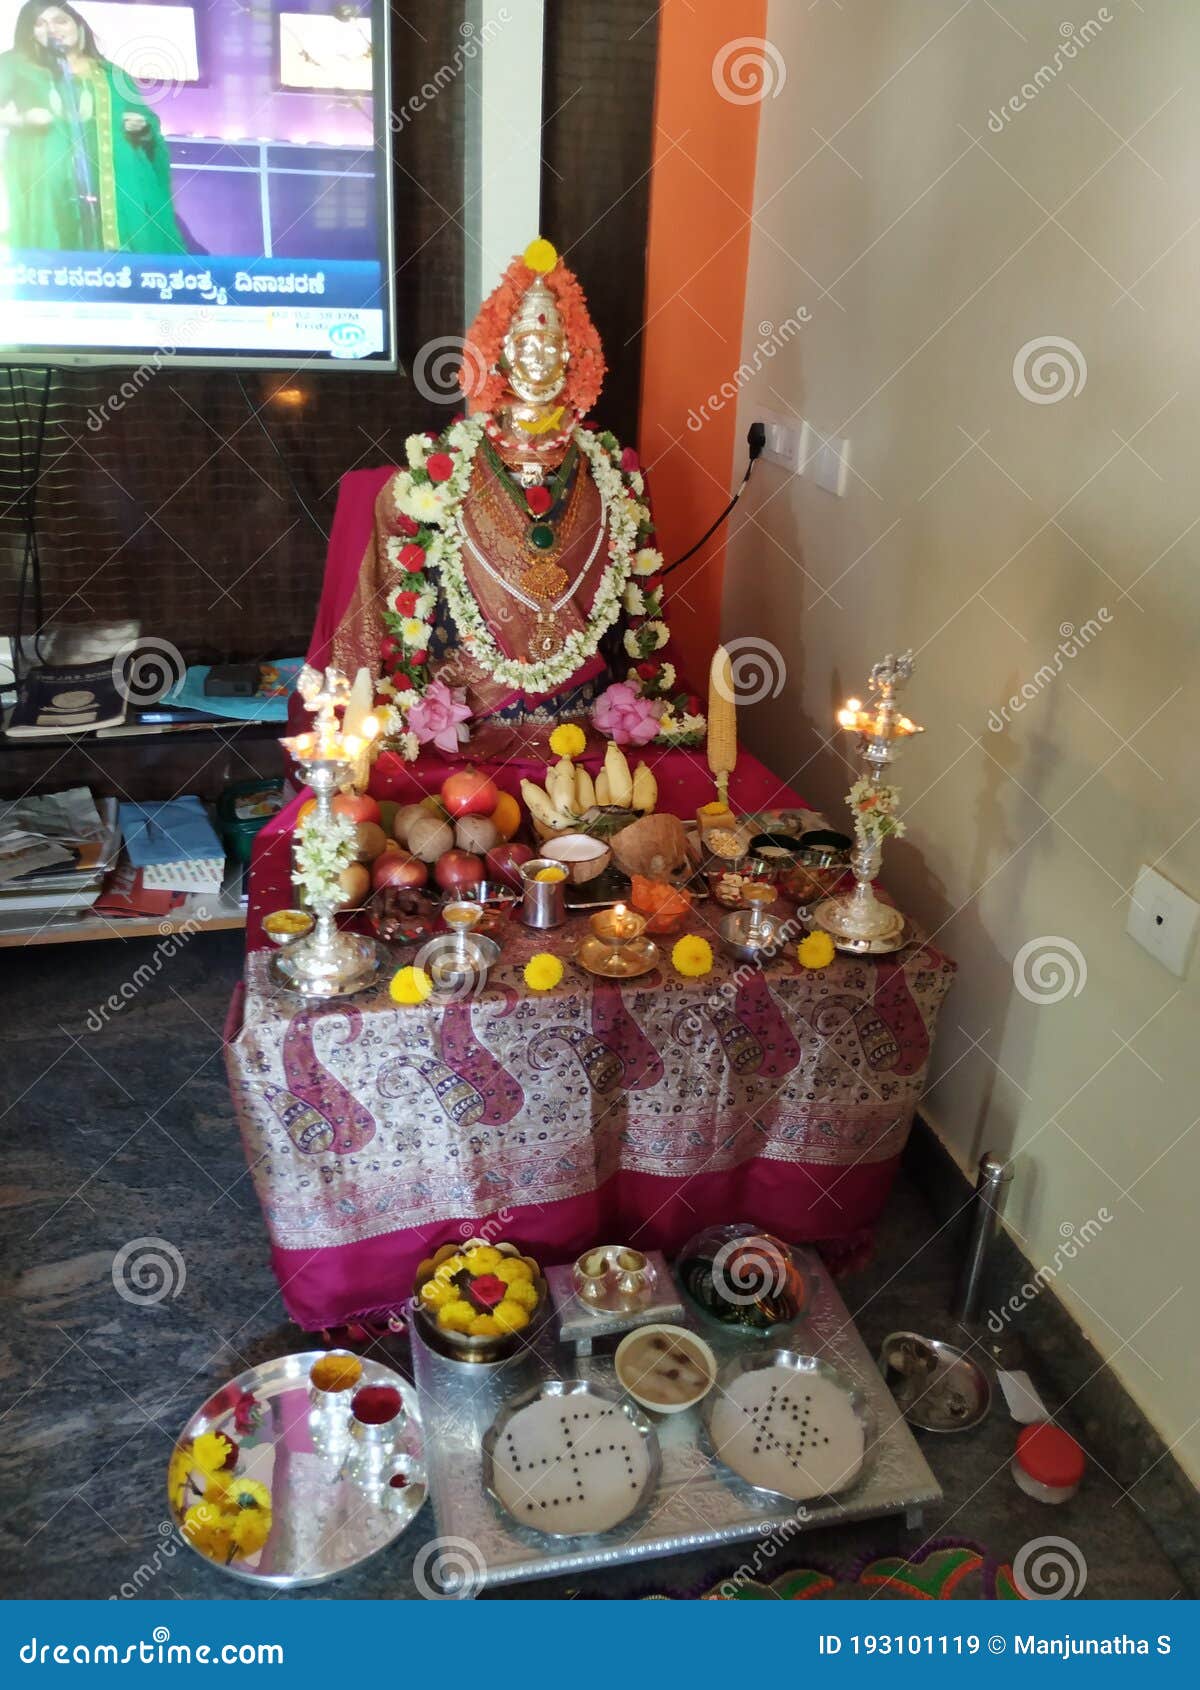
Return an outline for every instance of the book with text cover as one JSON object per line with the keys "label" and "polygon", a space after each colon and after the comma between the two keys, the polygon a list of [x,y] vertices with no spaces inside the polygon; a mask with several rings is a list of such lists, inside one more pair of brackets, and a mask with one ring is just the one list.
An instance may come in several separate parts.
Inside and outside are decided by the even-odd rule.
{"label": "book with text cover", "polygon": [[21,680],[17,701],[5,730],[8,737],[33,737],[86,732],[121,724],[125,719],[126,701],[116,687],[111,660],[67,666],[46,666],[30,669]]}

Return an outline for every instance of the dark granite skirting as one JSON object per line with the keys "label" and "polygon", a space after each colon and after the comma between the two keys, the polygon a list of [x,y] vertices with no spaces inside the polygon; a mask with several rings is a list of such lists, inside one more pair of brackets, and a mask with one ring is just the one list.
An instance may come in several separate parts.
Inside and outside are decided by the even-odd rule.
{"label": "dark granite skirting", "polygon": [[[1116,1481],[1179,1571],[1192,1597],[1200,1594],[1200,1506],[1195,1488],[1162,1438],[1064,1306],[1049,1284],[1034,1299],[1022,1299],[1021,1313],[1003,1339],[993,1339],[984,1325],[981,1336],[1002,1367],[1027,1367],[1049,1408],[1066,1401],[1085,1446]],[[926,1121],[917,1118],[903,1163],[939,1219],[949,1223],[946,1233],[960,1257],[970,1225],[970,1182]],[[999,1309],[1034,1278],[1035,1268],[1003,1227],[990,1253],[981,1309]]]}

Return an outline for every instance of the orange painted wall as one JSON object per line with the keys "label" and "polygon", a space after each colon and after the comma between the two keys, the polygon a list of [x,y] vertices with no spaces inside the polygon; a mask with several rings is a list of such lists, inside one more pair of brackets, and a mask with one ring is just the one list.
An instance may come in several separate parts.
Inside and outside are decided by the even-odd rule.
{"label": "orange painted wall", "polygon": [[[647,472],[661,549],[668,564],[694,543],[726,503],[745,460],[744,444],[736,438],[736,407],[731,403],[696,430],[688,429],[688,417],[739,367],[758,136],[759,104],[736,104],[722,97],[714,83],[714,60],[731,39],[765,35],[767,0],[662,0],[647,268],[647,306],[644,332],[640,453]],[[680,668],[703,698],[709,659],[718,638],[725,535],[721,532],[667,581],[666,611]]]}

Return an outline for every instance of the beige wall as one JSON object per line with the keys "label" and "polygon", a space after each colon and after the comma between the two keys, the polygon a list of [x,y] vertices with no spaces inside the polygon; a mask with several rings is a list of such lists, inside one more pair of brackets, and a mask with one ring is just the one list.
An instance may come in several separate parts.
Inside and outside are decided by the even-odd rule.
{"label": "beige wall", "polygon": [[[887,854],[888,886],[961,965],[942,1023],[926,1112],[965,1166],[989,1146],[1018,1156],[1010,1219],[1034,1264],[1051,1263],[1066,1234],[1106,1211],[1112,1220],[1063,1267],[1057,1290],[1194,1475],[1200,1474],[1196,1296],[1200,1177],[1200,962],[1178,982],[1124,935],[1130,885],[1144,860],[1200,896],[1200,693],[1194,656],[1200,625],[1200,102],[1200,8],[1189,0],[1050,7],[1041,0],[843,0],[838,4],[772,0],[767,33],[787,68],[783,92],[764,100],[744,354],[758,369],[740,396],[742,430],[765,407],[850,437],[853,474],[844,500],[764,465],[756,476],[728,558],[725,635],[774,642],[787,672],[781,696],[742,711],[744,739],[837,820],[848,776],[840,738],[826,748],[834,708],[885,651],[915,647],[919,666],[906,708],[929,728],[899,767],[910,835]],[[1055,404],[1032,404],[1013,380],[1018,349],[1046,335],[1070,339],[1087,360],[1086,386]],[[1056,1003],[1032,1002],[1014,986],[1014,959],[1027,940],[1066,937],[1087,965],[1084,989]],[[1098,29],[1010,121],[988,119],[1053,59],[1063,17]],[[1093,619],[1096,636],[1045,685],[1033,681],[1064,637]],[[780,349],[762,336],[801,308],[812,320]],[[1027,682],[1035,694],[1009,725],[990,715]]]}

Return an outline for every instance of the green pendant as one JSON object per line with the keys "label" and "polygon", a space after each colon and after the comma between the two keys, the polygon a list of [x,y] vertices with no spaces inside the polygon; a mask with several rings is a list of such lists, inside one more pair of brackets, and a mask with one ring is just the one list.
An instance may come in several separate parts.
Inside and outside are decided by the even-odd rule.
{"label": "green pendant", "polygon": [[548,550],[555,544],[555,534],[553,529],[550,525],[543,523],[537,523],[531,528],[529,537],[531,544],[539,550]]}

